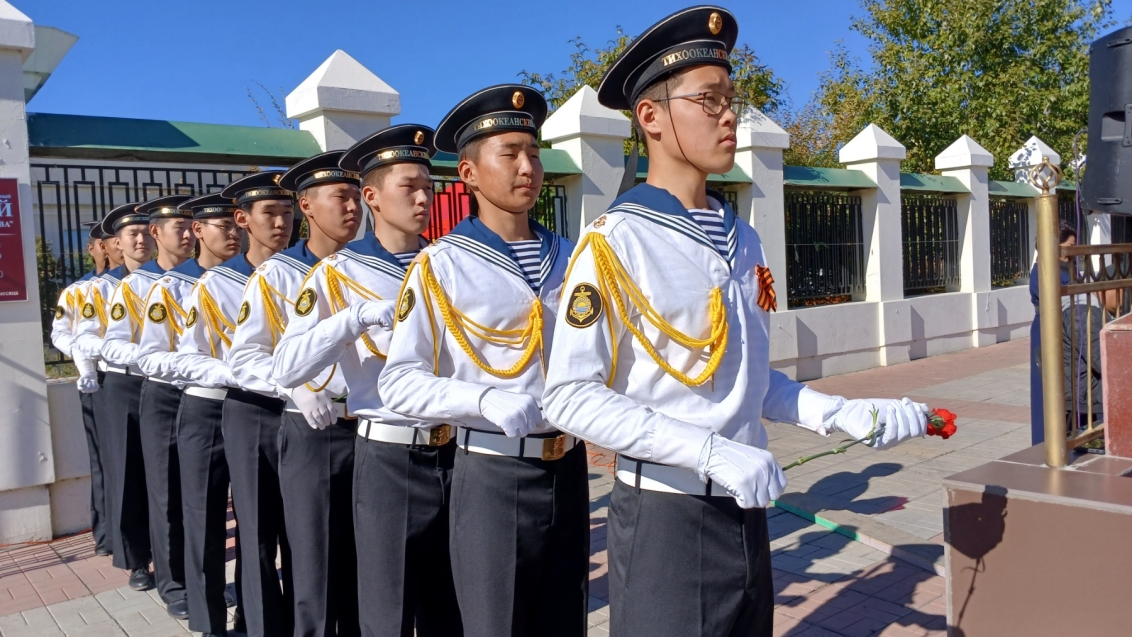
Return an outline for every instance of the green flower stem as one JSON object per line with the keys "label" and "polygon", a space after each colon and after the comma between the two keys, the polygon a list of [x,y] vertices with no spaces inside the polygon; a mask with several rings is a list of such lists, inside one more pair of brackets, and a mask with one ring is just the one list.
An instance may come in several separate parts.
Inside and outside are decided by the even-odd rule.
{"label": "green flower stem", "polygon": [[851,439],[843,442],[849,443],[834,449],[809,456],[803,457],[783,467],[783,471],[799,466],[815,459],[830,455],[840,454],[845,452],[850,448],[858,444],[864,444],[871,447],[875,445],[878,438],[884,433],[884,426],[877,427],[877,422],[879,415],[879,411],[875,409],[872,412],[873,423],[869,433],[865,439],[857,440]]}

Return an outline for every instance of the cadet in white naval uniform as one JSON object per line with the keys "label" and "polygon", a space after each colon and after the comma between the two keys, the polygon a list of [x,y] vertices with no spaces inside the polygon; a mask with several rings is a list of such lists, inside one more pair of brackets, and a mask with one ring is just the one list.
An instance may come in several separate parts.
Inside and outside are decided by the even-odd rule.
{"label": "cadet in white naval uniform", "polygon": [[438,424],[459,424],[452,484],[450,539],[454,580],[465,633],[471,636],[580,636],[586,633],[588,550],[588,490],[585,446],[545,422],[540,407],[553,318],[572,244],[527,218],[541,190],[543,173],[536,136],[548,110],[543,96],[528,86],[504,85],[485,89],[464,100],[447,115],[436,131],[436,148],[459,153],[459,175],[474,195],[474,213],[428,249],[409,273],[398,307],[397,322],[378,388],[386,405],[395,411]]}
{"label": "cadet in white naval uniform", "polygon": [[[293,595],[291,581],[291,550],[286,536],[278,473],[278,440],[284,403],[275,386],[253,381],[248,386],[240,386],[226,361],[237,325],[250,319],[250,305],[242,305],[244,290],[254,270],[275,254],[287,248],[293,228],[293,193],[278,186],[281,170],[251,174],[230,184],[221,194],[223,198],[235,200],[239,208],[235,213],[236,224],[246,232],[248,247],[246,255],[238,255],[202,274],[190,304],[197,309],[198,319],[183,334],[179,373],[202,388],[227,389],[222,412],[223,449],[228,468],[237,525],[237,592],[248,637],[288,635],[292,632]],[[282,568],[276,568],[277,556]]]}
{"label": "cadet in white naval uniform", "polygon": [[820,432],[842,431],[860,440],[870,436],[874,404],[884,429],[876,446],[886,446],[925,432],[927,408],[907,401],[851,401],[815,392],[769,368],[770,312],[776,308],[771,278],[757,233],[706,188],[707,175],[727,172],[733,165],[738,104],[730,78],[729,55],[738,34],[735,19],[726,9],[708,6],[684,10],[661,21],[632,42],[606,74],[598,93],[603,106],[633,110],[639,136],[647,140],[650,164],[647,182],[628,191],[587,228],[572,259],[558,316],[544,402],[548,418],[563,430],[618,453],[617,478],[610,505],[609,542],[611,635],[771,635],[773,598],[765,508],[786,486],[785,476],[766,447],[768,437],[759,418],[789,422]]}
{"label": "cadet in white naval uniform", "polygon": [[448,507],[450,476],[455,451],[454,428],[397,414],[384,406],[376,384],[386,359],[396,302],[408,265],[426,243],[419,235],[428,227],[433,196],[430,172],[434,130],[420,125],[404,124],[387,128],[355,144],[339,159],[339,167],[362,176],[362,197],[372,211],[375,230],[318,263],[308,277],[302,293],[314,300],[306,313],[293,316],[274,355],[276,379],[286,388],[298,387],[335,363],[349,388],[347,410],[360,418],[355,447],[354,496],[354,532],[358,563],[359,622],[362,634],[432,637],[462,635],[448,552]]}
{"label": "cadet in white naval uniform", "polygon": [[[123,252],[124,266],[102,277],[103,286],[93,286],[89,312],[85,305],[74,344],[85,356],[104,361],[106,374],[103,391],[105,426],[100,426],[100,450],[105,453],[106,485],[110,492],[108,512],[113,542],[113,563],[115,567],[131,570],[129,585],[136,590],[147,590],[153,587],[153,577],[149,570],[151,555],[148,516],[148,498],[139,427],[140,391],[144,378],[133,359],[141,317],[145,309],[144,297],[159,273],[147,267],[153,253],[153,240],[149,232],[149,215],[136,213],[136,202],[117,207],[103,218],[103,231],[114,233]],[[120,275],[120,282],[111,289],[108,283]],[[98,308],[98,301],[105,299],[105,308]]]}
{"label": "cadet in white naval uniform", "polygon": [[102,460],[99,450],[96,419],[95,400],[104,373],[97,369],[96,362],[72,346],[82,310],[90,296],[94,280],[108,270],[109,264],[99,221],[83,223],[88,229],[87,249],[93,260],[95,268],[68,286],[60,293],[52,325],[51,342],[63,355],[72,359],[79,374],[77,381],[91,473],[91,526],[96,555],[111,555],[111,543],[107,529],[106,506]]}
{"label": "cadet in white naval uniform", "polygon": [[229,481],[221,428],[225,389],[199,386],[190,377],[177,372],[186,366],[181,362],[182,335],[199,320],[199,280],[208,270],[240,253],[240,234],[234,220],[235,202],[215,193],[186,200],[176,206],[181,211],[192,216],[192,231],[200,245],[199,255],[166,272],[151,293],[138,353],[139,365],[150,380],[157,379],[186,386],[176,416],[175,430],[184,535],[184,575],[189,629],[209,635],[226,635],[225,564],[226,523]]}
{"label": "cadet in white naval uniform", "polygon": [[[149,502],[149,522],[155,582],[159,596],[167,605],[167,613],[178,619],[186,619],[188,615],[184,578],[184,538],[179,467],[176,440],[176,421],[183,393],[183,384],[170,382],[160,377],[147,375],[140,392],[139,417],[142,424],[139,431],[144,461]],[[147,320],[158,320],[157,314],[166,311],[162,302],[169,300],[167,287],[175,281],[178,296],[187,292],[199,269],[191,259],[196,242],[191,229],[191,213],[179,210],[177,206],[191,197],[187,195],[167,195],[140,204],[136,211],[150,216],[150,231],[156,243],[157,253],[140,271],[157,274],[145,294],[138,294],[144,300],[133,343],[116,346],[121,362],[137,363]],[[168,312],[181,309],[170,302]]]}
{"label": "cadet in white naval uniform", "polygon": [[295,636],[314,637],[358,634],[357,568],[352,523],[352,481],[354,440],[358,419],[346,417],[344,397],[347,389],[342,375],[334,365],[294,390],[280,388],[272,372],[274,352],[292,316],[311,312],[313,299],[301,294],[303,282],[320,259],[340,250],[355,235],[362,219],[357,173],[342,170],[336,165],[343,151],[330,151],[299,162],[279,179],[279,186],[297,193],[298,205],[306,217],[311,237],[268,259],[250,279],[244,297],[249,316],[237,326],[228,359],[238,382],[246,388],[255,383],[274,388],[290,400],[283,416],[279,441],[279,477],[288,539],[296,550],[292,554]]}

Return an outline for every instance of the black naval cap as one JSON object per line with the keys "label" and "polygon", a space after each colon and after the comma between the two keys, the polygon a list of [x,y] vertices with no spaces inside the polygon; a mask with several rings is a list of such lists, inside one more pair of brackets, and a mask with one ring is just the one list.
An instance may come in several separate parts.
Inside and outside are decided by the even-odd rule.
{"label": "black naval cap", "polygon": [[261,200],[284,200],[291,201],[294,195],[291,191],[279,186],[279,181],[285,171],[265,171],[252,173],[232,182],[222,190],[221,196],[235,201],[237,206]]}
{"label": "black naval cap", "polygon": [[138,205],[136,209],[136,213],[148,215],[150,221],[166,218],[191,218],[191,212],[179,210],[178,206],[185,201],[192,198],[192,195],[174,194],[160,197],[146,201]]}
{"label": "black naval cap", "polygon": [[339,150],[334,150],[318,154],[303,160],[292,166],[279,180],[280,187],[297,192],[317,185],[335,183],[344,183],[360,186],[360,177],[357,172],[341,169],[338,164],[345,151]]}
{"label": "black naval cap", "polygon": [[189,199],[181,203],[178,207],[192,216],[195,220],[233,217],[238,207],[233,199],[225,197],[220,193],[214,192]]}
{"label": "black naval cap", "polygon": [[113,236],[122,228],[130,225],[149,224],[149,215],[140,213],[136,210],[140,204],[136,202],[119,205],[111,210],[103,219],[101,223],[101,229],[103,233],[108,236]]}
{"label": "black naval cap", "polygon": [[413,124],[400,124],[382,130],[356,143],[344,152],[338,162],[338,167],[346,171],[358,173],[362,179],[368,173],[383,166],[398,163],[415,163],[431,166],[431,158],[435,152],[434,141],[435,131],[430,127]]}
{"label": "black naval cap", "polygon": [[438,150],[455,153],[472,140],[482,136],[515,131],[527,132],[537,136],[538,131],[547,117],[547,102],[540,92],[528,86],[513,84],[506,84],[486,88],[466,98],[446,115],[436,130],[435,145]]}
{"label": "black naval cap", "polygon": [[106,239],[108,235],[103,232],[101,221],[94,221],[84,222],[80,225],[88,230],[88,237],[92,240],[97,239],[101,240]]}
{"label": "black naval cap", "polygon": [[738,27],[734,16],[724,8],[713,6],[696,6],[674,13],[655,24],[630,43],[605,74],[598,89],[598,102],[611,109],[630,110],[642,91],[663,77],[680,69],[694,66],[717,65],[731,70],[729,57],[737,39]]}

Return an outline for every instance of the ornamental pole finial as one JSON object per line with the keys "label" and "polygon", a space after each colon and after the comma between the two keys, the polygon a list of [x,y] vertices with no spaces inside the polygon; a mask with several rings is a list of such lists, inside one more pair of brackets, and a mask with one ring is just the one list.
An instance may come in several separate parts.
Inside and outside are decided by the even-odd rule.
{"label": "ornamental pole finial", "polygon": [[1060,182],[1062,177],[1062,171],[1058,165],[1051,164],[1048,156],[1043,156],[1041,163],[1036,165],[1030,169],[1028,176],[1032,184],[1041,191],[1043,195],[1047,195],[1054,190]]}

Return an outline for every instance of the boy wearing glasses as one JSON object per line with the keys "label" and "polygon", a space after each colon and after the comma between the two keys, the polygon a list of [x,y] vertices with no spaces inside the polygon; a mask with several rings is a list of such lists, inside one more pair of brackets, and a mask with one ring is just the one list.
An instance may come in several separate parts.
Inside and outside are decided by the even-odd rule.
{"label": "boy wearing glasses", "polygon": [[602,79],[598,100],[608,108],[632,110],[639,137],[646,140],[650,162],[647,182],[628,191],[586,229],[573,256],[557,317],[543,403],[547,418],[563,431],[618,452],[617,479],[611,498],[608,535],[611,635],[771,635],[773,598],[765,506],[782,493],[787,481],[769,450],[761,418],[795,423],[822,434],[838,430],[861,440],[870,434],[874,404],[884,429],[876,446],[888,446],[925,432],[927,408],[907,401],[851,401],[813,391],[769,367],[770,314],[776,307],[771,278],[757,233],[730,210],[721,195],[706,190],[707,175],[727,172],[734,165],[738,105],[730,76],[729,56],[738,34],[734,17],[724,8],[707,6],[688,9],[665,18],[631,43]]}
{"label": "boy wearing glasses", "polygon": [[178,452],[184,539],[184,572],[189,629],[209,635],[224,635],[226,630],[225,567],[226,515],[229,478],[221,431],[221,418],[226,389],[202,386],[193,381],[193,377],[179,372],[183,335],[201,319],[197,296],[199,280],[207,271],[237,255],[240,250],[240,234],[234,220],[236,204],[218,194],[210,194],[183,201],[177,207],[179,211],[192,217],[192,230],[200,247],[199,256],[166,272],[151,291],[139,348],[138,364],[147,376],[179,385],[186,385],[178,414],[175,438]]}

